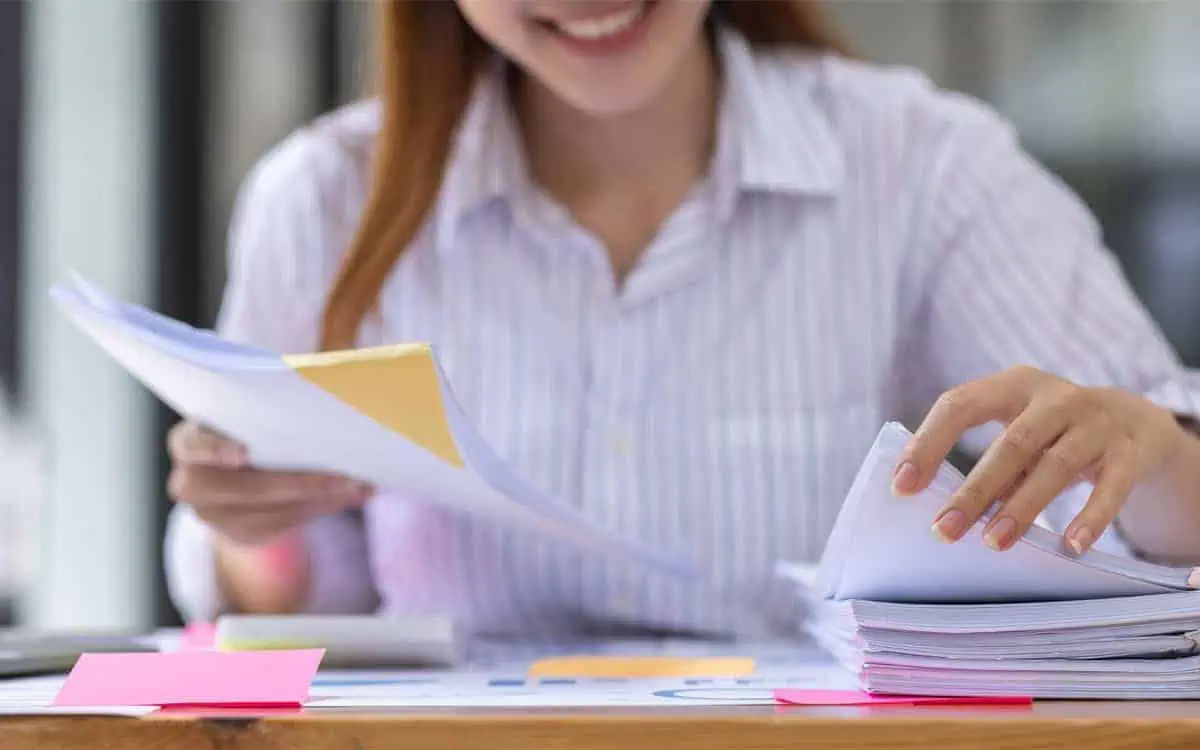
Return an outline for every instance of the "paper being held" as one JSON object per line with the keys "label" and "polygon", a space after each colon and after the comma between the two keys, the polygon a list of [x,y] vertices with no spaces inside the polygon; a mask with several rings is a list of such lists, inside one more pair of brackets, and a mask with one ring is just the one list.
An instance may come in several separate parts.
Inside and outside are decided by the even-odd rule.
{"label": "paper being held", "polygon": [[207,425],[246,446],[252,463],[263,469],[323,471],[354,477],[381,488],[400,491],[439,502],[455,511],[561,538],[586,548],[683,577],[695,576],[694,563],[622,536],[587,520],[568,501],[545,496],[508,467],[475,429],[453,394],[430,345],[418,343],[355,351],[286,356],[229,341],[111,297],[78,279],[75,284],[55,287],[51,296],[71,321],[177,413]]}
{"label": "paper being held", "polygon": [[[996,553],[983,542],[977,526],[956,543],[946,543],[932,535],[930,523],[964,479],[960,473],[946,463],[928,489],[912,497],[897,497],[892,490],[892,470],[911,434],[897,423],[885,424],[864,461],[837,520],[818,569],[808,582],[817,598],[912,602],[998,602],[1113,597],[1187,590],[1189,569],[1164,567],[1094,549],[1079,557],[1067,549],[1059,535],[1036,525],[1010,550]],[[794,579],[806,577],[804,568],[781,566],[780,573]]]}
{"label": "paper being held", "polygon": [[982,522],[956,542],[946,543],[932,533],[931,521],[964,480],[961,474],[946,463],[927,490],[907,498],[892,492],[892,471],[912,436],[898,424],[883,427],[854,480],[816,572],[795,565],[780,566],[780,574],[798,583],[812,601],[805,629],[855,675],[867,692],[933,696],[1016,696],[1123,699],[1192,698],[1200,694],[1200,598],[1187,584],[1190,569],[1167,568],[1094,548],[1079,557],[1067,549],[1059,535],[1035,526],[1008,551],[993,551],[981,538]]}

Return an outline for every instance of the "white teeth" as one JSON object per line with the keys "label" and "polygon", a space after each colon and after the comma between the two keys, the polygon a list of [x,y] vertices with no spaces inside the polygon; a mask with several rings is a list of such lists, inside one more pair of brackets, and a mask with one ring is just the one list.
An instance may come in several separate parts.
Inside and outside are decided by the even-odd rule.
{"label": "white teeth", "polygon": [[559,21],[555,23],[556,28],[563,34],[582,40],[593,41],[617,34],[633,25],[641,16],[645,8],[645,2],[639,2],[626,9],[618,11],[603,17],[569,22]]}

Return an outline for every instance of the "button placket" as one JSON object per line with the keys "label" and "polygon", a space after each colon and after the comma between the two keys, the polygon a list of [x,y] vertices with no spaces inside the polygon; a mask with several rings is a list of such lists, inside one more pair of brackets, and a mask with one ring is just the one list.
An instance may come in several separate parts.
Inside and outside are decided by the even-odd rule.
{"label": "button placket", "polygon": [[618,298],[611,293],[594,298],[588,333],[590,378],[587,403],[588,425],[585,441],[588,502],[596,511],[598,520],[616,527],[626,527],[636,521],[629,506],[635,489],[629,484],[637,479],[630,474],[636,446],[633,421],[637,417],[631,385],[636,385],[639,365],[635,360],[639,346],[629,338],[629,321],[622,313]]}

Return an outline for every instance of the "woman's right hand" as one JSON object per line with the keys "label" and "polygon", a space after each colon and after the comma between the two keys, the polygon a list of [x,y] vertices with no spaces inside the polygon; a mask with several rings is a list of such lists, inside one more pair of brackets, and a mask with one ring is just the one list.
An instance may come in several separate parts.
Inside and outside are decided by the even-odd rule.
{"label": "woman's right hand", "polygon": [[238,443],[194,422],[184,421],[172,428],[167,440],[172,466],[168,483],[168,494],[175,502],[187,505],[223,538],[238,545],[259,546],[268,544],[315,518],[360,506],[373,494],[370,485],[337,475],[257,470],[247,465],[245,449]]}

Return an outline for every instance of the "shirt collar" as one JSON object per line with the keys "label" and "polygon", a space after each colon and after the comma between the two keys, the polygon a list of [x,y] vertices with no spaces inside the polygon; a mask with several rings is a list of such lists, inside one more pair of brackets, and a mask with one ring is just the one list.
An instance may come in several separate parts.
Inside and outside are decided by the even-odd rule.
{"label": "shirt collar", "polygon": [[724,95],[720,113],[720,142],[724,142],[725,154],[717,153],[736,177],[737,187],[743,190],[799,194],[830,195],[841,185],[843,165],[840,150],[830,123],[819,102],[820,65],[812,54],[801,51],[785,51],[766,54],[755,51],[746,39],[733,29],[719,25],[717,35],[724,76]]}
{"label": "shirt collar", "polygon": [[[803,52],[772,53],[770,57],[757,52],[739,32],[722,24],[717,27],[716,40],[723,71],[722,99],[718,113],[718,139],[711,175],[717,195],[730,200],[743,190],[798,195],[831,195],[841,184],[843,164],[834,132],[818,101],[819,65]],[[511,202],[531,187],[528,165],[509,95],[508,64],[497,54],[487,65],[477,81],[454,142],[434,218],[439,246],[452,247],[458,228],[470,215],[497,200]],[[781,63],[782,56],[792,56],[792,61]]]}
{"label": "shirt collar", "polygon": [[457,228],[469,215],[498,199],[509,200],[529,185],[530,178],[523,145],[508,94],[508,64],[497,55],[491,59],[477,80],[456,136],[447,167],[435,215],[439,244],[445,247],[452,246]]}

